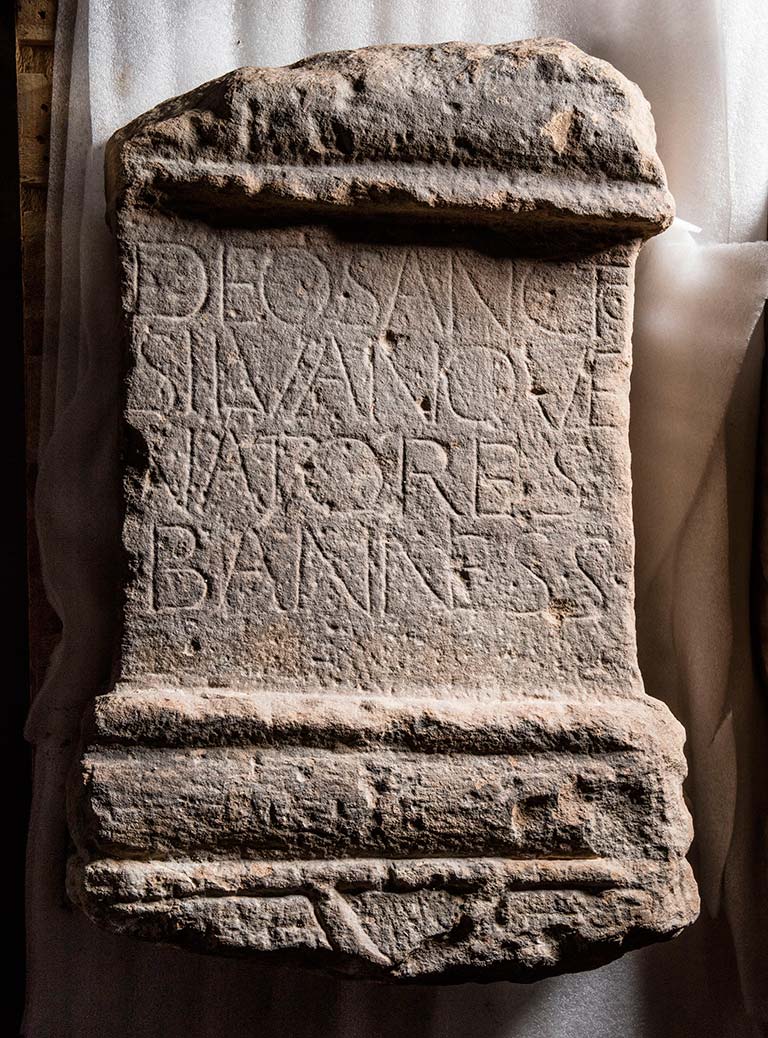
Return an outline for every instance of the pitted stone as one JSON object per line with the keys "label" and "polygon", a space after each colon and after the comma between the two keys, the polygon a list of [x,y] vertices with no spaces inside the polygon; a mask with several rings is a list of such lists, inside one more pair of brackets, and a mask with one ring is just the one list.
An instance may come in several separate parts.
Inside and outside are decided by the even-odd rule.
{"label": "pitted stone", "polygon": [[97,700],[85,723],[82,767],[71,796],[71,894],[95,920],[116,931],[216,952],[262,955],[399,980],[525,979],[598,965],[622,951],[678,932],[696,913],[696,894],[685,855],[691,832],[682,797],[682,732],[667,710],[644,694],[635,651],[628,402],[634,261],[642,239],[666,226],[673,214],[646,101],[611,67],[558,40],[494,46],[381,47],[316,57],[286,69],[243,69],[158,107],[116,134],[107,151],[109,218],[118,240],[127,358],[125,393],[125,606],[115,688]]}

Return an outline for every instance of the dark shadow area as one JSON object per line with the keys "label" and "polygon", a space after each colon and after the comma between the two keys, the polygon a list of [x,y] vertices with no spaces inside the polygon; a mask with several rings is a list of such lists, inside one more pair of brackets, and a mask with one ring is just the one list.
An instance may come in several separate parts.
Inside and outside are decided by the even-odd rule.
{"label": "dark shadow area", "polygon": [[553,260],[585,257],[623,243],[631,243],[650,234],[647,225],[628,221],[624,224],[589,216],[565,216],[542,207],[531,211],[497,213],[447,208],[432,210],[384,199],[377,206],[369,202],[353,206],[334,206],[291,201],[266,193],[264,197],[244,199],[235,194],[210,195],[196,186],[169,180],[155,182],[142,200],[151,219],[161,213],[170,217],[182,217],[214,228],[242,230],[279,229],[316,223],[324,225],[342,241],[386,245],[443,246],[470,248],[491,257],[523,257]]}
{"label": "dark shadow area", "polygon": [[6,5],[0,17],[0,145],[4,159],[3,175],[0,179],[0,217],[3,243],[0,258],[0,311],[3,315],[4,343],[3,415],[5,419],[4,505],[3,514],[7,533],[5,582],[6,606],[4,625],[7,640],[1,750],[4,774],[3,787],[7,794],[4,809],[5,864],[4,905],[5,976],[6,994],[2,1001],[2,1033],[11,1036],[19,1033],[24,994],[24,867],[26,834],[30,800],[31,756],[21,734],[28,705],[28,645],[27,622],[24,394],[19,180],[17,130],[14,5]]}

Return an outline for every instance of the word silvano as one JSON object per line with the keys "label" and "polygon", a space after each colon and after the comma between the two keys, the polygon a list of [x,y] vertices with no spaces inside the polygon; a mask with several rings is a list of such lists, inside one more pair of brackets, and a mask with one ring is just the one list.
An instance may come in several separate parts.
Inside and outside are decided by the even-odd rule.
{"label": "word silvano", "polygon": [[529,979],[598,965],[633,947],[672,936],[695,917],[698,898],[685,854],[692,834],[682,797],[682,730],[665,707],[644,694],[635,650],[628,410],[633,271],[639,245],[673,218],[648,106],[637,88],[609,66],[560,41],[538,40],[504,45],[388,46],[317,56],[285,69],[242,69],[157,107],[113,136],[107,151],[108,216],[118,242],[128,359],[124,412],[126,579],[117,682],[85,718],[83,761],[71,794],[70,894],[94,920],[113,931],[220,953],[246,953],[397,980]]}

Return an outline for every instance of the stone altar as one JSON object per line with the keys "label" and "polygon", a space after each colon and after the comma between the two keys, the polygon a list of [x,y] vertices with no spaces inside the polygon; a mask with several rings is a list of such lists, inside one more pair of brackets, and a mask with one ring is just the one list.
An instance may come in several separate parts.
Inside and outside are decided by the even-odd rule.
{"label": "stone altar", "polygon": [[667,226],[673,214],[646,101],[619,72],[562,41],[538,40],[505,45],[390,46],[317,56],[285,69],[242,69],[155,108],[113,136],[107,155],[108,216],[118,242],[125,331],[125,602],[114,686],[85,717],[82,763],[72,783],[70,894],[95,921],[115,931],[214,952],[257,955],[398,980],[530,979],[598,965],[635,946],[672,936],[695,917],[698,898],[685,854],[692,834],[682,797],[682,730],[665,707],[644,694],[635,651],[628,418],[633,267],[641,241]]}

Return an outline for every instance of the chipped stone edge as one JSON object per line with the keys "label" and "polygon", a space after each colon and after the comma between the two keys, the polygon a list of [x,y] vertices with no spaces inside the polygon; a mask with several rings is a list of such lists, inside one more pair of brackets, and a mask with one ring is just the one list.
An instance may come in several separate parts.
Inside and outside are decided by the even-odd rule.
{"label": "chipped stone edge", "polygon": [[[690,865],[685,858],[665,862],[600,859],[569,860],[481,858],[347,859],[336,861],[276,861],[192,860],[132,861],[104,858],[88,863],[76,855],[69,860],[68,895],[97,924],[119,934],[195,950],[330,970],[352,977],[399,983],[525,981],[599,967],[636,948],[676,937],[698,915],[699,901]],[[348,897],[355,892],[387,895],[433,890],[465,894],[458,918],[446,931],[426,937],[395,960],[374,943]],[[260,913],[290,901],[304,906],[304,921],[291,940],[275,943]],[[538,928],[536,891],[567,895],[572,915],[561,920],[557,937],[546,937]],[[493,921],[494,905],[509,895],[517,899],[521,915],[514,925],[505,924],[503,945]]]}
{"label": "chipped stone edge", "polygon": [[[447,857],[303,859],[234,859],[224,855],[118,858],[92,851],[77,817],[82,807],[82,774],[73,773],[70,791],[70,825],[78,847],[68,866],[68,893],[95,923],[117,933],[217,954],[243,955],[334,970],[351,976],[399,982],[525,980],[602,965],[629,950],[675,936],[698,915],[699,903],[692,872],[682,850],[691,830],[669,858],[605,858]],[[654,760],[668,794],[682,808],[684,730],[664,704],[645,696],[599,702],[584,700],[524,700],[480,703],[326,695],[255,695],[239,688],[207,690],[121,684],[116,691],[97,698],[84,722],[84,741],[92,749],[155,747],[156,751],[205,747],[324,747],[338,751],[381,748],[432,753],[573,753],[586,756],[637,750]],[[441,890],[462,893],[461,933],[425,939],[395,962],[375,945],[346,896],[350,890],[381,894]],[[538,936],[537,923],[524,922],[537,890],[562,891],[572,906],[555,944]],[[303,924],[288,943],[270,936],[261,915],[279,907],[277,903],[302,907]],[[506,925],[503,948],[488,906],[510,895],[521,901],[522,920]],[[579,950],[577,958],[558,942],[573,943]]]}
{"label": "chipped stone edge", "polygon": [[[655,147],[655,133],[649,107],[639,88],[607,63],[594,58],[564,40],[536,39],[489,47],[458,43],[434,45],[388,45],[322,54],[280,69],[241,68],[154,108],[112,135],[106,149],[107,222],[117,228],[124,210],[159,207],[170,209],[189,208],[200,219],[215,213],[239,219],[254,218],[257,212],[299,207],[308,215],[326,216],[354,211],[356,216],[396,213],[401,216],[496,225],[541,237],[547,228],[615,241],[647,238],[669,227],[675,209]],[[609,84],[625,104],[623,127],[631,139],[633,160],[644,172],[635,179],[602,178],[575,170],[565,172],[554,165],[540,172],[512,167],[501,150],[491,163],[455,167],[451,140],[427,131],[420,146],[421,158],[409,154],[407,162],[381,158],[363,151],[348,162],[271,162],[249,152],[245,127],[249,103],[263,91],[285,89],[305,74],[349,73],[367,58],[386,56],[405,63],[415,52],[431,52],[437,62],[459,54],[477,62],[498,54],[517,62],[542,55],[560,55],[589,81]],[[214,161],[204,154],[188,160],[183,139],[192,117],[214,110],[225,127],[224,161]],[[630,154],[625,143],[608,137],[599,161],[619,167]],[[393,109],[394,132],[407,130],[404,114]],[[548,125],[528,128],[531,135],[557,132]],[[552,86],[542,79],[541,89],[556,94]],[[409,115],[414,116],[420,102],[415,99]],[[386,111],[387,98],[379,99]]]}

